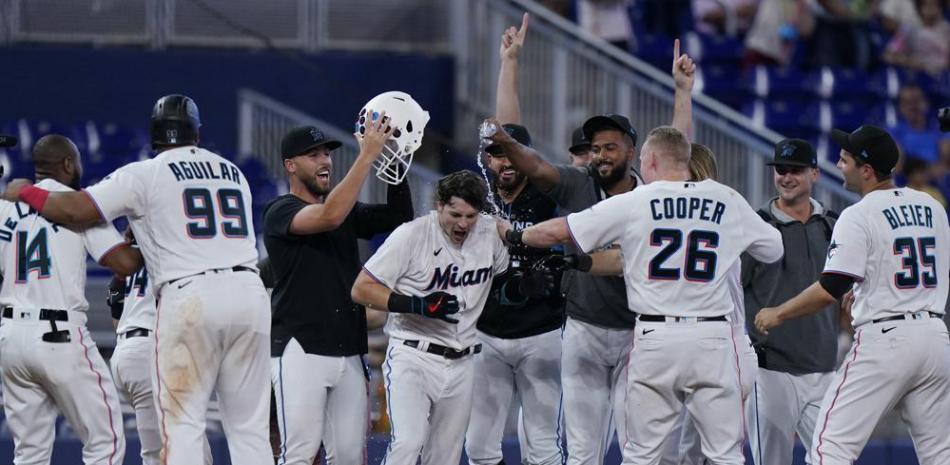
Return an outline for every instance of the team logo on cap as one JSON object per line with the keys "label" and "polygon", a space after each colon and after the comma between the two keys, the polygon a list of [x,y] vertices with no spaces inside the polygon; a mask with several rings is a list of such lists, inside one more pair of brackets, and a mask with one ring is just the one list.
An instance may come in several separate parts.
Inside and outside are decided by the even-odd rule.
{"label": "team logo on cap", "polygon": [[785,144],[782,148],[781,153],[780,151],[780,156],[784,158],[787,158],[792,156],[795,150],[795,149],[794,145],[790,144]]}
{"label": "team logo on cap", "polygon": [[315,128],[311,128],[309,132],[314,141],[318,141],[323,139],[325,138],[322,132],[319,130]]}
{"label": "team logo on cap", "polygon": [[870,156],[866,149],[864,150],[862,150],[861,154],[860,154],[862,158],[867,159],[869,159]]}

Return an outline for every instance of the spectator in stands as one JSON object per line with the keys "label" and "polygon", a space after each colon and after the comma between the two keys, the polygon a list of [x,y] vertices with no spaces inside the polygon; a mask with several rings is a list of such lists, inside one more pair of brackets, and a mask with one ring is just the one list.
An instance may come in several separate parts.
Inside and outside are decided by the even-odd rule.
{"label": "spectator in stands", "polygon": [[932,174],[928,165],[925,161],[914,158],[908,158],[904,161],[903,168],[903,175],[906,180],[906,186],[910,188],[924,192],[932,196],[946,209],[948,205],[947,201],[943,194],[937,188],[933,186],[933,182]]}
{"label": "spectator in stands", "polygon": [[579,0],[577,6],[578,22],[582,29],[626,51],[632,50],[633,34],[633,27],[631,23],[628,8],[632,5],[634,0]]}
{"label": "spectator in stands", "polygon": [[759,0],[692,0],[692,9],[697,31],[708,34],[722,34],[730,36],[742,35],[748,30],[755,16]]}
{"label": "spectator in stands", "polygon": [[806,65],[813,67],[842,67],[864,69],[869,67],[871,55],[871,44],[868,23],[872,13],[871,3],[866,0],[812,0],[810,4],[815,15],[815,30],[809,42],[808,59]]}
{"label": "spectator in stands", "polygon": [[814,19],[806,0],[761,0],[759,4],[753,21],[745,40],[746,50],[744,60],[744,67],[749,68],[756,65],[783,66],[788,64],[800,37],[806,37],[811,35],[814,25]]}
{"label": "spectator in stands", "polygon": [[898,92],[898,106],[899,118],[897,124],[889,130],[901,148],[902,152],[906,158],[917,158],[929,163],[936,163],[940,158],[941,146],[946,148],[949,144],[941,144],[941,141],[946,141],[949,137],[940,133],[935,116],[930,113],[930,105],[925,94],[919,86],[911,84],[903,86]]}
{"label": "spectator in stands", "polygon": [[877,11],[879,20],[882,28],[887,34],[891,35],[897,32],[899,28],[903,26],[916,27],[920,26],[921,21],[914,4],[913,0],[880,0]]}
{"label": "spectator in stands", "polygon": [[950,24],[945,17],[945,7],[940,0],[913,0],[920,20],[919,24],[906,23],[901,25],[887,46],[883,57],[886,62],[909,69],[924,71],[936,76],[947,71],[950,60]]}

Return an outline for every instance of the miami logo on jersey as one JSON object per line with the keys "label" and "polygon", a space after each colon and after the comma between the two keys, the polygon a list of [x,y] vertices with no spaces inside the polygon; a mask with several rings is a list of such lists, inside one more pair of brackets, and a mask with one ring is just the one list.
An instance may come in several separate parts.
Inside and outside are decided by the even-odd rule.
{"label": "miami logo on jersey", "polygon": [[428,285],[424,290],[427,291],[434,289],[439,289],[444,290],[450,287],[466,286],[480,284],[489,280],[492,274],[492,269],[490,266],[473,270],[466,270],[460,274],[460,269],[456,264],[451,264],[444,269],[437,267]]}

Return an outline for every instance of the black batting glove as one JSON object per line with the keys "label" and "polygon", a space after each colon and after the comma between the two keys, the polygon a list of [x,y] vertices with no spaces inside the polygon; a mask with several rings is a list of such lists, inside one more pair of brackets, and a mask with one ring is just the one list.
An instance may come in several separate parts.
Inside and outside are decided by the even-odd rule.
{"label": "black batting glove", "polygon": [[564,271],[570,269],[586,272],[590,271],[592,264],[592,258],[588,255],[584,254],[572,255],[553,255],[546,257],[540,262],[542,268],[554,271]]}
{"label": "black batting glove", "polygon": [[402,295],[394,292],[390,295],[388,302],[388,311],[395,313],[407,313],[420,315],[431,318],[439,319],[456,325],[459,321],[448,316],[457,313],[460,309],[458,298],[451,294],[440,291],[429,294],[423,297]]}
{"label": "black batting glove", "polygon": [[114,319],[119,319],[123,311],[125,296],[125,280],[116,277],[111,280],[108,289],[106,304],[109,306],[111,314]]}

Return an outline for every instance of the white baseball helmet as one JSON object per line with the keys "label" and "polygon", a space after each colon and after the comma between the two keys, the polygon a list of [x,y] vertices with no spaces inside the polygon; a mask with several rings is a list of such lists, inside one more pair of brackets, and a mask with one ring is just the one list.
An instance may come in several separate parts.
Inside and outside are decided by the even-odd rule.
{"label": "white baseball helmet", "polygon": [[[389,91],[378,95],[365,104],[359,114],[354,131],[361,136],[365,131],[365,122],[377,119],[381,113],[385,112],[392,130],[391,136],[384,147],[382,153],[375,163],[377,179],[389,184],[399,184],[407,175],[415,151],[420,147],[425,127],[429,119],[429,114],[408,94],[398,91]],[[367,114],[370,109],[373,114]]]}

